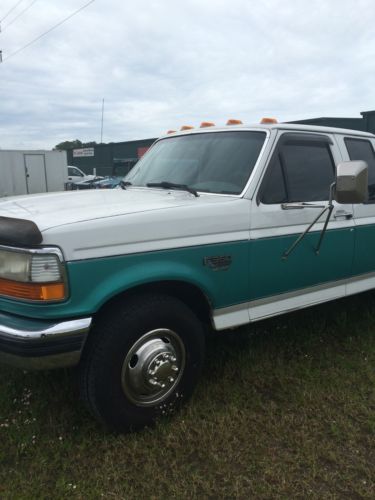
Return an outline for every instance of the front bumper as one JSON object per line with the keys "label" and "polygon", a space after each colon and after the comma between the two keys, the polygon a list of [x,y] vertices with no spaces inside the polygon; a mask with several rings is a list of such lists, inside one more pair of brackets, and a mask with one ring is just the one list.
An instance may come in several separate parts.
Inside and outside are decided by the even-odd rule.
{"label": "front bumper", "polygon": [[92,318],[83,318],[59,322],[38,320],[16,316],[0,312],[0,361],[24,369],[47,369],[65,367],[77,365],[80,359],[83,347],[92,322]]}

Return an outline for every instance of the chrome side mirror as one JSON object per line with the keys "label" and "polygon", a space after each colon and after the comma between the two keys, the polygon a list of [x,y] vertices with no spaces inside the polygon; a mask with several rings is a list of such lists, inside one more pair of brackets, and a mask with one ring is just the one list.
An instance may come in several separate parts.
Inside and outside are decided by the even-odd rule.
{"label": "chrome side mirror", "polygon": [[363,203],[367,200],[368,194],[368,164],[364,161],[346,161],[348,162],[343,162],[337,165],[337,172],[336,185],[334,191],[334,199],[339,203],[346,204],[359,203]]}

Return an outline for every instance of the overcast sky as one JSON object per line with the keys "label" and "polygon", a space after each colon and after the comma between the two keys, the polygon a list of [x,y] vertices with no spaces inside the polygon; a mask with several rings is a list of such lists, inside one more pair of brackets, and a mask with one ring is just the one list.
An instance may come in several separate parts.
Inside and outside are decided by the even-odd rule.
{"label": "overcast sky", "polygon": [[[359,112],[375,108],[375,4],[373,0],[142,0],[128,2],[121,0],[96,0],[84,10],[25,50],[12,54],[84,5],[89,0],[38,0],[13,23],[14,19],[35,0],[22,0],[18,7],[3,20],[0,47],[3,52],[3,62],[0,66],[0,147],[21,149],[50,148],[64,140],[100,141],[101,101],[105,99],[103,142],[156,137],[183,124],[197,125],[203,120],[212,120],[221,125],[229,118],[239,118],[248,123],[257,122],[263,116],[275,116],[281,121],[322,116],[358,116]],[[0,20],[16,4],[18,0],[0,0]]]}

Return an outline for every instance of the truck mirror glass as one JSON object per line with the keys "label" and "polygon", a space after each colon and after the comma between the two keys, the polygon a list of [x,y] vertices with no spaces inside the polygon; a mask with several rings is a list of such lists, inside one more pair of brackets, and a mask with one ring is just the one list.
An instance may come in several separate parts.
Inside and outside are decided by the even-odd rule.
{"label": "truck mirror glass", "polygon": [[337,173],[336,184],[334,192],[334,199],[339,203],[345,204],[352,203],[363,203],[367,200],[368,194],[368,164],[364,161],[346,161],[348,162],[343,162],[337,165]]}

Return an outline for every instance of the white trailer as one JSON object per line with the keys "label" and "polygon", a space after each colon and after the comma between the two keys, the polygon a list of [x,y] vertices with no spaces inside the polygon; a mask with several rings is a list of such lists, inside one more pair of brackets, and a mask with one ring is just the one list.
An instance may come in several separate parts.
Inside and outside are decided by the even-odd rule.
{"label": "white trailer", "polygon": [[10,150],[0,150],[0,197],[56,191],[60,191],[64,190],[64,185],[67,181],[67,157],[65,151],[57,151],[35,150],[28,151]]}

